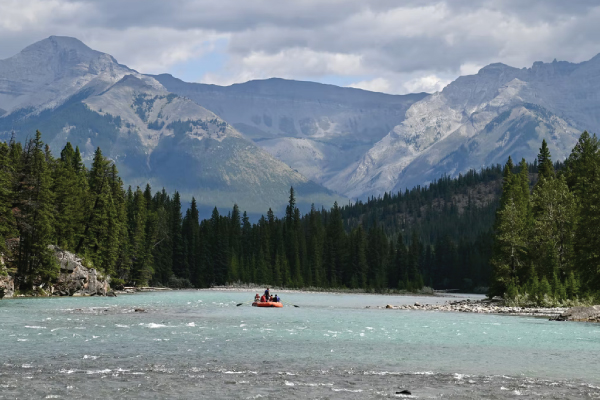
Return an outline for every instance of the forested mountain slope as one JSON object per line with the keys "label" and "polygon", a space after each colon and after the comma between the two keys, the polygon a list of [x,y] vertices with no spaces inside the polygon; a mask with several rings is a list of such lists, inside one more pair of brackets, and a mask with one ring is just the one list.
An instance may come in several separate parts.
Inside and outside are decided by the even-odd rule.
{"label": "forested mountain slope", "polygon": [[268,206],[281,213],[290,186],[297,187],[299,203],[305,211],[314,203],[329,206],[340,197],[304,177],[245,138],[230,124],[190,100],[168,92],[158,81],[119,64],[109,55],[92,50],[76,39],[61,37],[50,37],[27,48],[13,57],[0,61],[0,106],[7,112],[0,116],[0,133],[6,141],[14,134],[17,141],[25,142],[39,128],[54,154],[60,152],[67,141],[79,148],[84,162],[90,163],[97,147],[102,147],[105,156],[117,162],[123,178],[128,184],[144,186],[147,182],[156,187],[164,187],[169,191],[179,190],[184,201],[189,202],[194,195],[202,213],[207,216],[215,205],[228,209],[236,202],[250,213],[258,214]]}

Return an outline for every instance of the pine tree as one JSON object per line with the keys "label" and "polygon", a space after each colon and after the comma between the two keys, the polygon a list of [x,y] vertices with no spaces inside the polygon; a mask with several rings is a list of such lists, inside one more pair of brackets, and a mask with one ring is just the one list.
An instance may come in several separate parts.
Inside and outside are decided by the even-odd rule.
{"label": "pine tree", "polygon": [[46,156],[40,132],[36,130],[36,136],[28,144],[25,149],[23,167],[24,171],[22,181],[19,226],[20,235],[19,250],[19,273],[22,277],[30,279],[24,281],[24,286],[28,288],[32,283],[31,279],[39,276],[44,281],[48,281],[58,275],[58,265],[54,260],[48,245],[52,244],[53,230],[53,198],[51,190],[52,184],[50,172],[48,168]]}
{"label": "pine tree", "polygon": [[576,196],[581,197],[583,193],[588,192],[588,186],[595,180],[597,172],[595,167],[598,163],[600,143],[595,135],[590,136],[588,132],[584,131],[572,151],[565,163],[566,177],[569,188],[575,192]]}
{"label": "pine tree", "polygon": [[83,254],[94,267],[106,272],[111,269],[117,256],[117,251],[114,244],[115,239],[113,229],[114,221],[118,216],[112,196],[112,189],[110,183],[111,162],[103,156],[99,147],[95,153],[89,176],[89,198],[87,214],[84,229],[78,244],[75,249],[76,253]]}
{"label": "pine tree", "polygon": [[582,282],[585,282],[586,288],[592,291],[597,291],[600,286],[600,161],[595,166],[596,170],[590,179],[581,188],[580,196],[579,221],[577,228],[575,237],[576,263],[581,275]]}
{"label": "pine tree", "polygon": [[550,152],[548,148],[547,143],[545,139],[543,139],[541,148],[537,158],[538,164],[539,178],[549,179],[555,177],[553,162],[552,164]]}
{"label": "pine tree", "polygon": [[566,177],[567,183],[574,193],[578,201],[578,209],[577,224],[574,242],[575,263],[580,274],[588,289],[596,291],[600,284],[600,159],[599,142],[595,135],[591,136],[584,131],[566,162]]}
{"label": "pine tree", "polygon": [[176,276],[181,277],[189,276],[189,272],[187,271],[184,253],[184,246],[182,234],[182,218],[180,194],[176,191],[173,196],[170,212],[171,225],[170,230],[173,244],[173,248],[172,252],[173,256],[172,263],[173,272]]}
{"label": "pine tree", "polygon": [[139,186],[133,194],[133,199],[129,206],[129,228],[130,256],[129,281],[135,285],[140,286],[146,286],[153,272],[151,252],[148,245],[153,241],[148,236],[152,234],[152,221],[148,217],[149,213],[144,195]]}
{"label": "pine tree", "polygon": [[[10,149],[6,143],[0,142],[0,253],[3,259],[6,258],[7,253],[6,240],[7,239],[16,235],[15,223],[12,211],[12,200],[14,196],[12,180],[14,172],[12,165],[10,163],[9,153]],[[0,265],[0,273],[2,273],[4,265]]]}
{"label": "pine tree", "polygon": [[542,177],[536,186],[532,196],[532,201],[534,213],[534,223],[531,238],[535,254],[534,261],[537,265],[539,275],[550,278],[555,274],[564,279],[572,267],[572,255],[573,237],[577,215],[576,200],[573,194],[569,191],[565,177],[555,178],[551,177],[547,178]]}
{"label": "pine tree", "polygon": [[492,264],[494,269],[494,280],[490,289],[490,295],[503,295],[510,283],[520,279],[526,279],[525,269],[527,260],[528,241],[531,216],[530,211],[528,168],[525,162],[521,162],[519,175],[513,175],[511,171],[512,161],[510,157],[504,169],[504,176],[502,194],[495,224],[495,242],[493,252]]}
{"label": "pine tree", "polygon": [[55,206],[55,239],[58,246],[67,250],[73,251],[81,238],[85,209],[85,199],[87,195],[87,185],[85,179],[81,179],[79,174],[75,168],[75,162],[76,154],[69,141],[61,152],[61,156],[54,171],[53,190],[56,199]]}

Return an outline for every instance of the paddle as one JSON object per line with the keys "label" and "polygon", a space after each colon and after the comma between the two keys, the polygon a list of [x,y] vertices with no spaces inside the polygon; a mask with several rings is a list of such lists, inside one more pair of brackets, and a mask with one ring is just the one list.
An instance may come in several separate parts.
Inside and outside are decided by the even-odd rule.
{"label": "paddle", "polygon": [[238,307],[251,301],[245,301],[247,302],[240,303],[236,305]]}

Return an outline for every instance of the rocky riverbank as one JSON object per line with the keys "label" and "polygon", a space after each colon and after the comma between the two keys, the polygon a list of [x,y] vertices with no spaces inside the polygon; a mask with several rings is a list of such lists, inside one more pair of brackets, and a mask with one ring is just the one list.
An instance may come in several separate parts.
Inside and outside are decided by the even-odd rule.
{"label": "rocky riverbank", "polygon": [[519,307],[511,307],[505,306],[499,301],[482,300],[480,301],[466,299],[459,301],[449,301],[439,304],[423,304],[417,303],[405,305],[393,305],[389,304],[385,306],[386,309],[403,310],[438,311],[447,312],[465,312],[472,313],[499,314],[523,316],[531,316],[555,318],[566,312],[567,308]]}
{"label": "rocky riverbank", "polygon": [[591,322],[600,323],[600,305],[594,305],[596,306],[582,307],[574,307],[566,311],[552,320],[558,321],[566,321],[587,322]]}
{"label": "rocky riverbank", "polygon": [[112,294],[110,287],[110,277],[101,275],[96,269],[86,267],[82,259],[70,252],[63,250],[56,246],[48,246],[53,252],[56,260],[60,267],[60,271],[56,280],[50,284],[46,283],[42,283],[34,284],[31,291],[26,294],[16,294],[15,289],[15,282],[13,277],[9,275],[0,275],[0,294],[7,298],[16,296],[20,297],[31,296],[106,296]]}

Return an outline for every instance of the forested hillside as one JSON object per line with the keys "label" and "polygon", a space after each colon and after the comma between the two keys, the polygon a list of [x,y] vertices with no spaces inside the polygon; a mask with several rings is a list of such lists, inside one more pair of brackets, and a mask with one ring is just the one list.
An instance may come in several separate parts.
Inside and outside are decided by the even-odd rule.
{"label": "forested hillside", "polygon": [[210,219],[200,221],[196,201],[183,213],[178,192],[171,195],[163,191],[153,193],[150,187],[125,189],[114,164],[97,149],[90,170],[83,165],[79,150],[67,143],[58,158],[53,157],[38,131],[35,138],[22,145],[14,140],[0,145],[2,191],[1,200],[3,251],[9,272],[17,277],[18,284],[25,290],[36,282],[53,279],[59,270],[46,246],[53,244],[81,255],[89,265],[113,277],[113,284],[188,286],[203,287],[235,282],[248,282],[297,287],[309,286],[384,289],[415,289],[427,284],[435,287],[471,289],[488,282],[492,224],[499,190],[500,167],[491,168],[454,179],[443,178],[430,186],[341,207],[336,204],[331,210],[314,209],[302,216],[295,204],[295,193],[292,187],[285,217],[279,218],[270,210],[255,224],[236,206],[226,215],[220,215],[216,207]]}
{"label": "forested hillside", "polygon": [[38,134],[24,145],[14,141],[0,144],[0,235],[8,273],[15,275],[21,290],[54,278],[59,270],[47,246],[53,244],[81,255],[89,265],[113,277],[113,285],[162,285],[176,287],[205,287],[239,282],[291,287],[362,288],[373,290],[399,289],[412,290],[428,285],[437,289],[473,290],[493,284],[491,295],[536,293],[566,299],[594,292],[598,282],[598,196],[600,184],[598,140],[585,132],[565,165],[553,164],[544,141],[537,162],[529,166],[524,160],[516,168],[510,159],[505,167],[495,166],[454,178],[443,177],[429,185],[352,204],[325,209],[314,209],[302,216],[295,203],[296,194],[292,187],[285,215],[279,218],[270,210],[254,224],[236,205],[226,216],[214,209],[210,219],[200,220],[196,201],[183,213],[179,193],[153,192],[150,187],[125,189],[114,164],[97,149],[90,170],[82,164],[79,150],[68,143],[56,159]]}
{"label": "forested hillside", "polygon": [[561,304],[568,300],[582,299],[592,302],[600,300],[600,156],[598,139],[584,131],[560,172],[554,168],[546,141],[542,142],[538,158],[538,179],[531,191],[530,178],[525,160],[521,161],[516,174],[510,157],[504,168],[502,197],[495,224],[495,240],[492,262],[494,273],[491,295],[503,295],[517,304],[535,303],[540,304]]}

